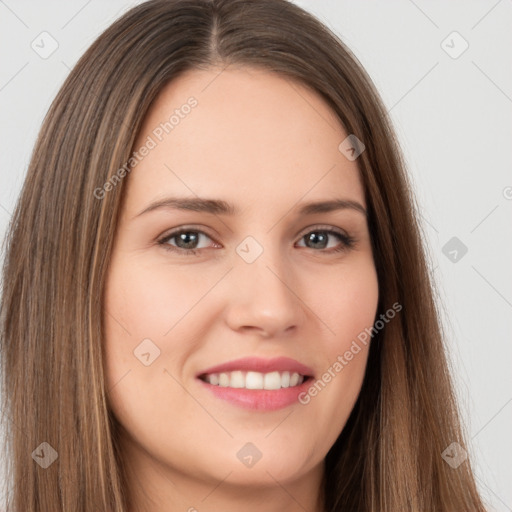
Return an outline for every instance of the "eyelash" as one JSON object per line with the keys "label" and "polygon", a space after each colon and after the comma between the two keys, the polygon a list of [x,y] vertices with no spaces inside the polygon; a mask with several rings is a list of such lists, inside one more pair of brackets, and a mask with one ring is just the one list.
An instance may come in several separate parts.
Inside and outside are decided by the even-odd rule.
{"label": "eyelash", "polygon": [[[163,246],[164,250],[170,251],[178,254],[182,256],[192,255],[197,256],[199,251],[205,249],[185,249],[176,247],[169,244],[167,242],[183,233],[195,233],[202,234],[213,240],[208,234],[201,230],[190,228],[181,228],[175,231],[174,231],[157,241],[159,245]],[[317,250],[311,249],[316,252],[323,252],[329,254],[339,253],[350,249],[354,247],[356,240],[352,237],[336,230],[326,228],[319,226],[312,229],[300,237],[300,240],[312,233],[318,232],[325,233],[336,236],[342,243],[339,247],[328,250],[323,249]]]}

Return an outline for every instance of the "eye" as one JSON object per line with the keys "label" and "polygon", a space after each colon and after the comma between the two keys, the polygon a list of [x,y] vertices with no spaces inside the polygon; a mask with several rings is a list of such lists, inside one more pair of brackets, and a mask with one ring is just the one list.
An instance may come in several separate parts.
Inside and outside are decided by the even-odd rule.
{"label": "eye", "polygon": [[[191,254],[196,255],[199,248],[197,246],[202,236],[211,240],[211,238],[205,233],[203,231],[185,228],[180,229],[170,233],[157,242],[167,250],[179,253],[183,255]],[[176,239],[176,245],[169,243],[172,239]]]}
{"label": "eye", "polygon": [[[335,253],[348,250],[354,246],[355,242],[354,238],[341,231],[335,230],[331,228],[317,227],[314,230],[310,231],[301,237],[301,240],[306,240],[307,247],[315,249],[320,249],[327,253]],[[323,250],[324,249],[328,248],[329,244],[329,238],[337,238],[340,243],[336,246],[331,246],[331,250]]]}
{"label": "eye", "polygon": [[[305,240],[308,248],[315,249],[319,252],[330,254],[348,250],[354,246],[355,242],[354,238],[341,231],[335,230],[329,227],[319,226],[303,235],[300,240]],[[199,230],[185,227],[168,234],[158,241],[159,245],[163,246],[165,250],[171,251],[180,255],[197,255],[200,250],[209,248],[207,247],[198,247],[201,237],[212,240],[209,235]],[[329,239],[338,239],[338,245],[329,248]],[[173,239],[176,242],[172,243]]]}

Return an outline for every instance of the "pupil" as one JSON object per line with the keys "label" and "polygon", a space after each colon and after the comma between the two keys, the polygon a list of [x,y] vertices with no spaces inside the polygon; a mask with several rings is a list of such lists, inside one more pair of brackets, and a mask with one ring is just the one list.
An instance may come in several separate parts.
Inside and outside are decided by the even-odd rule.
{"label": "pupil", "polygon": [[[308,238],[313,244],[317,243],[320,238],[320,242],[321,248],[325,248],[325,244],[327,240],[326,234],[321,232],[317,232],[315,233],[311,233]],[[317,233],[321,233],[318,236]]]}
{"label": "pupil", "polygon": [[[191,232],[184,232],[186,233],[181,233],[178,238],[179,240],[185,244],[187,249],[193,247],[189,247],[190,243],[191,244],[197,243],[197,235],[193,233],[191,236]],[[192,241],[187,241],[188,238],[192,238]]]}

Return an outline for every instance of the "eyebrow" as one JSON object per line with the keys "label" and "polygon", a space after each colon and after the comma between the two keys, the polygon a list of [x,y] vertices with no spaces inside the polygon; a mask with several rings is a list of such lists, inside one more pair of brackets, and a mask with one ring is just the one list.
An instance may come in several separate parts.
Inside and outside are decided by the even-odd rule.
{"label": "eyebrow", "polygon": [[[232,204],[226,201],[217,199],[195,198],[185,198],[169,197],[153,202],[132,218],[136,218],[146,213],[160,209],[172,209],[208,213],[218,215],[236,216],[240,211]],[[367,217],[367,211],[359,202],[345,199],[335,199],[326,201],[303,203],[297,213],[302,216],[348,209],[358,211]]]}

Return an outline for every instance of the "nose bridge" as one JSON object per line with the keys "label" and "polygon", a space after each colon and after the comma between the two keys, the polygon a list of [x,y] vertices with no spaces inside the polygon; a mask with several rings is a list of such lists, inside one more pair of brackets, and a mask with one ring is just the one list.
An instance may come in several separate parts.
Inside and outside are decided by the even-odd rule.
{"label": "nose bridge", "polygon": [[236,272],[241,279],[256,280],[263,280],[267,286],[279,288],[286,286],[278,277],[283,279],[290,274],[291,269],[286,259],[286,255],[276,236],[266,233],[267,234],[250,235],[240,242],[236,248],[237,257],[235,261],[235,266]]}

